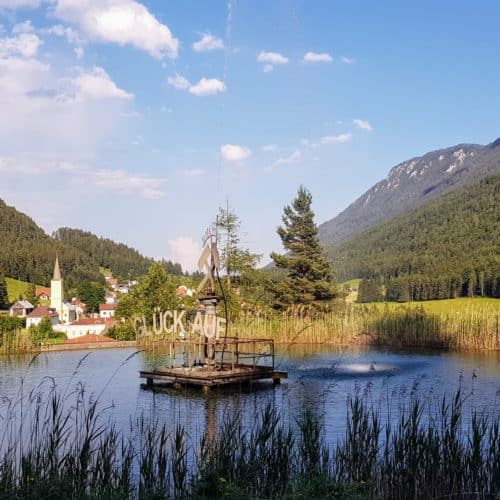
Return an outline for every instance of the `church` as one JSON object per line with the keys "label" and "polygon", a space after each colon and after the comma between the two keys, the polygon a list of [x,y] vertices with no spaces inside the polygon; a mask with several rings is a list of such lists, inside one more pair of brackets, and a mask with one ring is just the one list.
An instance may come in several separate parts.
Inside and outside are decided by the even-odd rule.
{"label": "church", "polygon": [[64,292],[63,281],[60,270],[58,255],[56,255],[53,277],[51,281],[50,294],[50,307],[58,313],[60,323],[67,324],[72,322],[78,319],[77,308],[76,306],[68,302],[64,298]]}

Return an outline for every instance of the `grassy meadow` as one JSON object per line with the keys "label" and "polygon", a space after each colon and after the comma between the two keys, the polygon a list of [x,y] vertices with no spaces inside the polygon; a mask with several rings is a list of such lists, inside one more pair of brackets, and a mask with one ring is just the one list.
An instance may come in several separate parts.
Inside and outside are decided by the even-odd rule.
{"label": "grassy meadow", "polygon": [[8,297],[9,302],[13,302],[17,301],[20,297],[25,296],[29,286],[29,283],[15,279],[6,277],[5,280],[7,285]]}

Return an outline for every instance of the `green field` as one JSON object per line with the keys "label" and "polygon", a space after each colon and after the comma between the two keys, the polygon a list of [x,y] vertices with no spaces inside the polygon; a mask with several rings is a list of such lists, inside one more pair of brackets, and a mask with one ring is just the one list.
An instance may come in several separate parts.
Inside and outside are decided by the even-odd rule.
{"label": "green field", "polygon": [[392,311],[397,309],[411,307],[423,307],[427,312],[440,315],[445,314],[461,313],[466,310],[471,311],[480,311],[487,310],[497,314],[500,313],[500,299],[480,297],[466,297],[462,298],[413,302],[400,303],[394,302],[382,302],[359,304],[359,306],[365,305],[381,309],[388,308]]}
{"label": "green field", "polygon": [[10,303],[17,301],[20,297],[25,296],[29,285],[29,283],[22,281],[6,277],[5,279],[6,281],[8,293],[8,299]]}

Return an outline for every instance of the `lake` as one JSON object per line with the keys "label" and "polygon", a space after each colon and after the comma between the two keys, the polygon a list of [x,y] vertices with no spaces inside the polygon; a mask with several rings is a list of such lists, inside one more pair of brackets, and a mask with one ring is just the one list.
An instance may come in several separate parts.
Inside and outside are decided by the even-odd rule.
{"label": "lake", "polygon": [[[85,351],[70,351],[0,357],[0,416],[4,416],[8,404],[33,390],[47,392],[54,382],[62,392],[71,393],[80,381],[84,383],[88,395],[93,394],[102,402],[102,413],[105,418],[115,421],[124,432],[128,432],[130,423],[142,415],[147,419],[165,421],[174,427],[178,422],[185,426],[191,438],[197,440],[207,428],[213,430],[224,414],[240,413],[247,424],[251,424],[259,410],[269,402],[277,405],[285,418],[292,422],[304,409],[309,408],[323,415],[328,442],[336,441],[344,431],[347,398],[358,392],[383,415],[392,419],[396,418],[403,404],[415,396],[435,403],[444,394],[451,395],[461,386],[466,397],[465,416],[474,408],[492,415],[500,413],[500,352],[422,352],[394,351],[365,347],[345,348],[313,345],[278,346],[276,362],[277,369],[289,371],[289,378],[280,385],[256,384],[253,391],[243,387],[230,390],[215,391],[209,396],[202,396],[199,390],[178,391],[170,390],[165,393],[155,393],[140,388],[138,373],[141,369],[161,366],[167,356],[160,351],[140,351],[133,349],[108,349]],[[0,420],[0,435],[3,424]]]}

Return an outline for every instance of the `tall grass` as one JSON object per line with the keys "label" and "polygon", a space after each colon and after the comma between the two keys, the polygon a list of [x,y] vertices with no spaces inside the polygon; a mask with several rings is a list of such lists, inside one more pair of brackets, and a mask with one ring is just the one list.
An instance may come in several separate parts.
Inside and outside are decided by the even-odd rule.
{"label": "tall grass", "polygon": [[82,385],[73,393],[60,393],[53,385],[45,395],[35,391],[11,403],[2,422],[3,430],[0,440],[0,498],[54,499],[135,498],[147,499],[270,498],[385,498],[390,499],[463,498],[497,498],[500,493],[500,418],[472,412],[468,425],[463,420],[463,395],[458,391],[453,399],[445,398],[432,409],[415,399],[401,408],[398,421],[382,420],[381,415],[358,394],[347,401],[346,433],[335,446],[328,446],[322,416],[307,410],[293,422],[286,422],[276,407],[268,405],[259,411],[253,425],[244,427],[241,415],[225,415],[215,434],[209,433],[194,442],[180,425],[170,432],[166,423],[139,418],[126,437],[109,422],[105,411],[97,401],[86,394]]}
{"label": "tall grass", "polygon": [[429,347],[442,347],[454,349],[500,349],[500,309],[496,304],[486,303],[482,305],[475,303],[473,305],[435,312],[420,305],[399,305],[395,307],[353,304],[339,304],[330,312],[319,314],[312,317],[287,313],[242,317],[232,325],[232,332],[242,337],[271,338],[279,342],[304,342],[309,343],[328,342],[338,344],[367,343],[398,347],[412,346]]}

